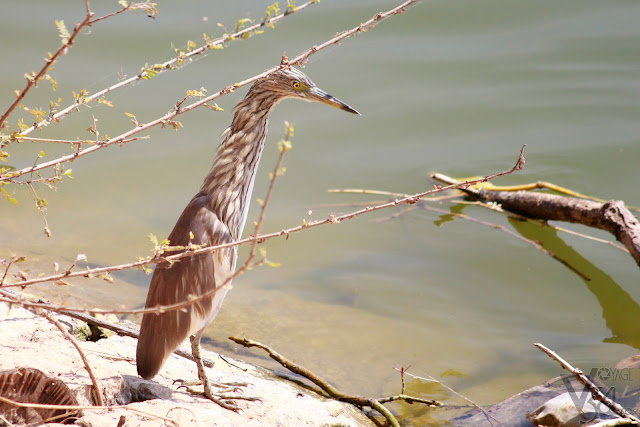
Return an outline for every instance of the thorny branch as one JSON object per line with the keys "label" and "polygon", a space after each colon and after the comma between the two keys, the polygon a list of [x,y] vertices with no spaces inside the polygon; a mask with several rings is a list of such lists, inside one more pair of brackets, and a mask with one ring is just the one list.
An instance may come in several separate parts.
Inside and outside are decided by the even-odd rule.
{"label": "thorny branch", "polygon": [[[521,170],[524,164],[523,147],[520,151],[518,159],[514,166],[509,170],[481,178],[443,187],[439,186],[431,190],[397,199],[389,202],[367,207],[342,215],[337,216],[331,215],[323,220],[305,222],[301,225],[277,232],[259,235],[250,236],[239,241],[215,246],[192,249],[187,248],[182,252],[175,254],[144,259],[131,263],[73,272],[69,269],[63,273],[22,280],[15,283],[8,283],[0,282],[0,287],[22,287],[36,283],[53,282],[68,278],[79,277],[91,277],[109,274],[110,272],[143,267],[150,264],[165,263],[171,263],[185,257],[206,253],[211,253],[221,249],[249,243],[254,244],[273,238],[289,235],[307,229],[330,224],[338,224],[344,220],[353,219],[361,215],[387,208],[403,205],[412,205],[425,196],[464,186],[469,186]],[[181,309],[192,304],[214,293],[215,289],[210,292],[180,303],[152,308],[131,310],[113,310],[91,309],[92,312],[104,314],[110,313],[119,314],[138,314]],[[20,301],[22,305],[29,307],[35,307],[64,312],[86,312],[90,310],[69,308],[48,304]],[[245,263],[245,265],[236,271],[228,280],[225,285],[239,274],[253,266]],[[0,296],[0,301],[15,303],[15,299]],[[266,200],[261,209],[265,210]],[[272,180],[277,176],[273,173]]]}
{"label": "thorny branch", "polygon": [[[279,21],[291,13],[300,11],[317,2],[317,0],[311,0],[291,10],[289,9],[283,13],[274,17],[231,34],[227,34],[214,40],[208,40],[205,45],[185,53],[182,53],[176,57],[163,63],[153,66],[153,71],[156,75],[166,71],[175,69],[180,62],[198,56],[209,50],[217,47],[223,45],[226,41],[242,39],[253,32],[265,26],[271,25]],[[89,95],[82,97],[82,103],[85,104],[94,101],[116,90],[146,78],[148,74],[148,70],[143,70],[139,74],[121,81],[116,84]],[[77,110],[78,104],[77,102],[48,117],[23,131],[15,139],[22,140],[25,135],[27,135],[37,128],[44,126],[52,122],[57,122],[61,118]],[[108,15],[92,20],[91,24],[107,18],[121,13],[132,7],[130,3],[126,8]]]}
{"label": "thorny branch", "polygon": [[18,177],[32,172],[50,168],[63,163],[70,162],[80,157],[114,144],[119,144],[124,140],[158,125],[166,124],[179,115],[195,109],[239,88],[245,86],[278,70],[287,68],[293,65],[303,66],[309,56],[331,45],[339,42],[358,33],[371,29],[384,19],[404,12],[408,6],[419,0],[410,0],[384,13],[378,13],[369,20],[350,30],[339,34],[318,46],[313,46],[289,61],[284,58],[280,65],[271,68],[261,73],[237,83],[225,87],[212,95],[205,97],[186,106],[182,106],[178,109],[174,109],[163,116],[144,124],[137,124],[134,128],[115,137],[105,142],[50,161],[41,163],[35,166],[13,171],[0,175],[0,182],[12,182]]}

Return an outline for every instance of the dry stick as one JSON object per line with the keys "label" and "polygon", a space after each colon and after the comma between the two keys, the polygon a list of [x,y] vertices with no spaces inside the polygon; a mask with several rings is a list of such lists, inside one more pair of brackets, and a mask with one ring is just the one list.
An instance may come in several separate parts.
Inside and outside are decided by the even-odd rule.
{"label": "dry stick", "polygon": [[170,422],[177,427],[179,427],[176,421],[170,418],[135,408],[128,405],[98,406],[65,405],[42,404],[32,403],[27,403],[19,402],[0,396],[0,402],[13,406],[23,408],[50,409],[89,410],[106,410],[111,411],[115,409],[124,409],[150,417],[160,419],[166,422]]}
{"label": "dry stick", "polygon": [[[472,405],[484,414],[488,419],[490,418],[497,422],[502,427],[502,423],[497,419],[490,414],[478,404],[465,396],[456,391],[441,381],[437,380],[430,376],[427,378],[415,375],[408,372],[404,370],[404,374],[412,377],[413,378],[418,379],[429,382],[434,382],[440,384],[440,385]],[[489,422],[493,425],[490,419]]]}
{"label": "dry stick", "polygon": [[[269,184],[265,198],[262,203],[258,219],[255,224],[253,236],[258,236],[260,227],[264,219],[266,208],[271,196],[275,181],[278,175],[284,154],[290,148],[287,148],[293,129],[287,121],[285,121],[285,136],[282,144],[279,144],[279,155],[275,166],[271,175]],[[249,254],[241,269],[246,269],[255,256],[257,244],[263,240],[254,239],[251,245]]]}
{"label": "dry stick", "polygon": [[[460,188],[473,197],[483,200],[499,203],[503,209],[532,218],[570,222],[578,223],[610,232],[627,248],[638,265],[640,265],[640,224],[633,214],[627,209],[623,202],[614,200],[604,203],[544,193],[519,191],[515,192],[507,192],[480,190],[468,188]],[[445,182],[456,181],[441,174],[432,174],[433,178]]]}
{"label": "dry stick", "polygon": [[237,83],[230,85],[211,95],[194,102],[186,106],[181,105],[163,116],[144,124],[139,124],[134,128],[113,138],[108,141],[47,162],[41,163],[33,167],[24,168],[16,171],[8,172],[0,176],[0,182],[7,181],[12,181],[17,177],[36,171],[53,167],[62,163],[70,162],[80,157],[114,144],[118,144],[134,135],[170,121],[177,116],[192,110],[235,90],[240,87],[250,84],[278,70],[288,68],[294,65],[303,66],[309,56],[333,44],[337,44],[342,40],[372,28],[387,17],[404,12],[407,6],[419,0],[410,0],[384,13],[379,13],[364,23],[348,31],[342,33],[319,45],[308,49],[289,61],[284,58],[280,65],[271,68],[261,73]]}
{"label": "dry stick", "polygon": [[[499,176],[503,176],[522,169],[524,164],[523,145],[515,165],[511,169],[482,178],[454,185],[442,187],[385,203],[365,208],[339,216],[331,215],[324,220],[315,221],[277,232],[256,236],[250,236],[237,242],[185,251],[181,253],[152,259],[148,259],[132,263],[100,268],[90,269],[79,272],[69,272],[27,280],[12,284],[4,284],[0,282],[1,287],[23,287],[31,284],[54,281],[74,277],[88,277],[151,264],[165,262],[172,262],[184,257],[205,253],[213,252],[220,249],[257,241],[262,241],[273,238],[291,234],[307,229],[327,224],[336,224],[348,219],[352,219],[364,214],[395,206],[415,203],[423,197],[435,193],[487,181]],[[111,313],[116,314],[140,314],[181,309],[215,293],[214,289],[195,298],[179,303],[153,308],[130,310],[111,310],[91,309],[93,310],[69,308],[47,304],[27,302],[18,302],[25,306],[43,308],[58,312],[78,312],[82,313],[93,312],[103,314]],[[0,297],[0,301],[11,303],[16,303],[16,299]],[[225,284],[229,282],[244,270],[240,269],[232,275]]]}
{"label": "dry stick", "polygon": [[626,409],[603,394],[598,388],[580,369],[576,369],[562,358],[556,353],[540,343],[534,343],[534,345],[550,357],[555,360],[566,370],[573,374],[578,381],[589,391],[594,399],[601,402],[616,414],[623,418],[626,418],[640,423],[640,419],[629,413]]}
{"label": "dry stick", "polygon": [[[400,425],[392,413],[377,399],[353,396],[341,392],[324,380],[309,370],[289,360],[264,344],[245,338],[229,337],[229,339],[245,347],[257,347],[266,351],[270,357],[292,372],[302,376],[313,382],[331,397],[337,400],[343,401],[361,407],[366,406],[376,410],[394,427],[399,427]],[[410,396],[398,395],[395,400],[405,400],[409,402],[420,402],[425,403],[424,399],[415,398]],[[427,405],[442,405],[440,402],[432,401],[426,401]],[[391,401],[389,397],[386,401]]]}
{"label": "dry stick", "polygon": [[[177,63],[201,54],[229,40],[242,40],[244,35],[268,25],[274,24],[294,12],[300,11],[317,2],[317,0],[311,0],[299,6],[296,6],[294,11],[289,11],[289,9],[283,13],[261,23],[246,28],[235,33],[212,40],[201,47],[195,49],[180,56],[167,61],[154,68],[156,75],[168,70],[172,70]],[[146,77],[146,69],[135,76],[121,81],[116,84],[85,97],[83,103],[87,103],[99,98],[106,94],[133,83],[142,80]],[[30,133],[37,128],[50,123],[54,122],[76,110],[79,104],[74,103],[50,117],[23,131],[18,139],[22,139],[22,136]],[[92,23],[120,13],[126,11],[126,8],[120,11],[97,19],[90,22]]]}
{"label": "dry stick", "polygon": [[54,325],[77,350],[83,362],[85,368],[89,375],[92,382],[96,404],[99,406],[104,406],[101,390],[91,367],[83,351],[74,337],[55,319],[51,315],[48,311],[44,310],[26,308],[30,311],[35,314],[44,318]]}

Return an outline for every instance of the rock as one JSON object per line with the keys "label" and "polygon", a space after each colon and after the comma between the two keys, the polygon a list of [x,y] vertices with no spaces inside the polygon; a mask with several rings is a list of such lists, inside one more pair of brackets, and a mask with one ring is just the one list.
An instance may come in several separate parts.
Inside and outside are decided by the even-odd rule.
{"label": "rock", "polygon": [[[532,424],[527,420],[526,415],[537,408],[545,402],[563,392],[566,391],[566,387],[560,378],[556,378],[541,385],[530,388],[490,407],[484,410],[505,426],[516,427],[532,427]],[[491,427],[496,425],[495,421],[490,419],[483,413],[477,410],[473,410],[460,416],[451,421],[452,425],[459,427]]]}
{"label": "rock", "polygon": [[534,425],[542,425],[550,427],[577,427],[591,425],[607,419],[618,418],[612,411],[600,402],[595,402],[588,391],[584,391],[571,393],[567,392],[553,398],[545,403],[527,416],[530,422]]}
{"label": "rock", "polygon": [[[259,401],[237,401],[242,410],[237,413],[224,409],[201,396],[192,394],[174,384],[175,379],[192,380],[197,379],[195,363],[175,355],[170,357],[158,376],[151,381],[141,379],[137,376],[135,364],[136,339],[115,335],[95,342],[81,341],[80,345],[87,358],[100,385],[103,398],[110,409],[85,409],[76,424],[91,427],[127,425],[127,427],[165,425],[192,426],[227,426],[312,425],[371,426],[375,425],[361,411],[351,405],[324,398],[289,381],[281,379],[268,370],[225,357],[230,363],[223,362],[215,353],[204,351],[203,356],[215,361],[215,367],[208,369],[209,379],[219,382],[248,383],[237,393],[249,397],[259,397]],[[0,321],[0,369],[32,368],[63,382],[68,386],[79,405],[93,406],[91,382],[77,351],[51,323],[21,308],[12,308]],[[81,328],[84,323],[59,315],[54,316],[71,331]]]}

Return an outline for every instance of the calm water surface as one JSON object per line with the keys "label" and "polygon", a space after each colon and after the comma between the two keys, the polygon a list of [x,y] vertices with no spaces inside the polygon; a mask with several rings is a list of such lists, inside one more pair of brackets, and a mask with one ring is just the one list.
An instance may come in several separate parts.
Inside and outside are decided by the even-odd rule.
{"label": "calm water surface", "polygon": [[[366,33],[313,56],[305,70],[319,86],[363,112],[357,117],[318,105],[289,101],[276,108],[253,198],[263,197],[285,119],[296,124],[293,150],[285,158],[287,173],[278,183],[262,230],[275,231],[357,208],[349,204],[372,203],[385,197],[326,193],[330,188],[362,188],[411,193],[429,189],[428,172],[437,171],[456,176],[484,175],[511,168],[522,145],[527,143],[525,171],[495,181],[505,185],[545,180],[606,199],[623,199],[630,205],[640,206],[637,184],[640,135],[640,3],[630,2],[560,1],[424,1]],[[225,337],[242,334],[268,344],[349,392],[375,396],[397,393],[401,384],[394,366],[410,366],[414,374],[439,378],[480,404],[495,403],[560,373],[559,367],[531,345],[541,341],[584,370],[594,366],[609,366],[640,349],[638,268],[630,256],[608,245],[509,218],[477,206],[444,203],[435,206],[504,226],[542,244],[579,270],[584,277],[525,243],[495,229],[422,209],[385,211],[265,243],[269,258],[283,264],[281,268],[257,268],[237,279],[216,322],[207,332],[213,349],[232,355],[237,351]],[[28,254],[32,272],[51,271],[54,260],[65,266],[79,253],[86,254],[92,267],[119,264],[150,254],[149,232],[164,238],[208,171],[222,131],[230,121],[233,107],[247,90],[217,100],[225,112],[195,111],[181,117],[181,131],[152,129],[147,140],[101,151],[72,164],[74,178],[59,185],[57,191],[37,189],[50,204],[46,215],[54,237],[45,238],[41,219],[26,188],[10,189],[21,205],[0,204],[2,254]],[[234,43],[187,66],[109,96],[115,107],[94,106],[32,136],[52,138],[92,138],[85,130],[96,119],[103,134],[116,135],[130,128],[127,111],[143,122],[165,114],[188,89],[207,88],[210,93],[276,65],[283,53],[292,56],[397,4],[393,1],[323,1],[246,41]],[[218,37],[242,16],[260,20],[269,2],[237,1],[222,5],[194,0],[162,4],[156,20],[134,13],[102,22],[84,34],[51,73],[60,85],[55,94],[45,85],[24,101],[29,107],[46,106],[53,97],[68,106],[72,90],[96,91],[117,81],[119,74],[134,75],[146,63],[162,62],[172,56],[171,43],[183,48],[189,39],[200,43],[203,32]],[[64,19],[68,27],[82,18],[83,1],[8,1],[0,5],[0,47],[4,60],[0,84],[3,110],[24,83],[23,74],[40,66],[42,56],[59,44],[53,20]],[[115,284],[76,282],[72,289],[53,290],[69,303],[105,308],[142,306],[150,278],[136,271],[117,275]],[[50,158],[70,151],[66,148],[25,142],[12,148],[11,165],[31,165],[40,149]],[[444,412],[397,405],[394,409],[411,424],[420,425],[449,416]],[[408,382],[409,393],[460,403],[441,389],[415,380]],[[565,223],[567,229],[610,240],[608,234]],[[237,355],[273,367],[260,353],[251,352]],[[115,2],[94,4],[98,15],[115,9]],[[255,202],[249,218],[257,217]]]}

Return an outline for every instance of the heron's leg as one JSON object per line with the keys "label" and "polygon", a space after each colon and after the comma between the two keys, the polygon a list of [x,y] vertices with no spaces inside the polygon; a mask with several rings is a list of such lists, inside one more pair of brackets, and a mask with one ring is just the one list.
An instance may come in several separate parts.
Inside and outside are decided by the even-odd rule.
{"label": "heron's leg", "polygon": [[226,409],[237,411],[240,409],[236,404],[231,401],[236,400],[259,400],[258,398],[248,397],[238,395],[216,394],[211,391],[211,386],[213,385],[220,388],[223,388],[222,393],[226,392],[239,391],[238,387],[244,386],[248,385],[246,383],[230,384],[211,382],[207,378],[203,361],[201,355],[201,346],[200,344],[201,332],[191,336],[190,339],[194,360],[197,366],[198,376],[204,388],[204,396]]}

